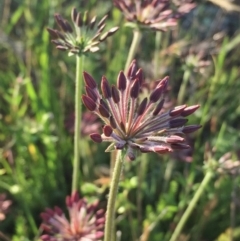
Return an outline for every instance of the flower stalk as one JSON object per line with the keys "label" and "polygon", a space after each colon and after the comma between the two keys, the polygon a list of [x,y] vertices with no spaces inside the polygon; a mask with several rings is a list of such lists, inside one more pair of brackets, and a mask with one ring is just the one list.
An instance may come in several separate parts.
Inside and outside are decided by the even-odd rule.
{"label": "flower stalk", "polygon": [[213,175],[213,173],[210,169],[206,174],[199,187],[194,196],[190,202],[187,209],[186,210],[178,223],[176,229],[175,229],[171,238],[170,241],[175,241],[178,239],[179,235],[184,227],[185,224],[191,214],[197,203],[204,191],[206,187],[211,179]]}
{"label": "flower stalk", "polygon": [[82,93],[82,78],[81,73],[83,72],[84,56],[82,55],[76,55],[76,75],[75,86],[76,84],[75,91],[75,112],[74,133],[74,152],[73,169],[72,188],[72,192],[77,191],[78,189],[78,185],[80,169],[80,147],[79,149],[80,133],[81,135],[80,129],[82,117],[82,106],[80,100]]}
{"label": "flower stalk", "polygon": [[113,172],[112,178],[110,186],[109,197],[107,208],[106,219],[104,235],[104,241],[110,241],[115,240],[113,237],[113,233],[115,221],[114,215],[115,217],[115,206],[118,189],[120,178],[122,172],[123,162],[123,154],[121,150],[118,150],[116,159],[115,166]]}
{"label": "flower stalk", "polygon": [[125,66],[125,68],[124,73],[126,74],[129,67],[134,58],[141,40],[142,36],[141,30],[137,28],[133,30],[133,37],[131,45],[128,56]]}

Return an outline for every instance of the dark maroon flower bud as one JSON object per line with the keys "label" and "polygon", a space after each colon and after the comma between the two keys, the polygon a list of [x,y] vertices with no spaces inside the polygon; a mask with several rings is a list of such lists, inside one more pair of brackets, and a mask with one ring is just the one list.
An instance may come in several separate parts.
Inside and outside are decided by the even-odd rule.
{"label": "dark maroon flower bud", "polygon": [[183,150],[188,149],[191,147],[189,145],[180,143],[173,143],[175,144],[171,144],[171,148],[177,150]]}
{"label": "dark maroon flower bud", "polygon": [[90,88],[94,89],[98,86],[97,85],[95,81],[92,77],[92,76],[88,74],[88,73],[84,71],[83,74],[84,79],[86,86],[88,86]]}
{"label": "dark maroon flower bud", "polygon": [[153,116],[157,116],[162,109],[162,108],[164,104],[164,99],[162,99],[158,104],[154,110],[153,112]]}
{"label": "dark maroon flower bud", "polygon": [[116,123],[113,117],[114,116],[110,116],[109,120],[110,122],[111,127],[114,129],[118,128],[117,127]]}
{"label": "dark maroon flower bud", "polygon": [[181,114],[181,116],[185,117],[195,112],[200,106],[198,105],[193,105],[195,106],[190,106],[185,108]]}
{"label": "dark maroon flower bud", "polygon": [[184,127],[182,131],[184,134],[188,134],[194,132],[202,127],[201,125],[191,125]]}
{"label": "dark maroon flower bud", "polygon": [[116,87],[113,85],[112,88],[112,97],[115,103],[119,103],[120,100],[119,93]]}
{"label": "dark maroon flower bud", "polygon": [[104,98],[109,99],[107,98],[111,98],[112,95],[110,86],[108,82],[108,81],[104,75],[102,78],[101,85],[101,87]]}
{"label": "dark maroon flower bud", "polygon": [[134,79],[135,79],[137,68],[136,64],[136,60],[133,60],[131,64],[130,65],[129,69],[128,70],[127,76],[130,81]]}
{"label": "dark maroon flower bud", "polygon": [[139,112],[137,112],[139,116],[143,114],[145,110],[147,105],[147,100],[148,102],[147,97],[145,97],[139,106],[138,111]]}
{"label": "dark maroon flower bud", "polygon": [[102,142],[102,138],[100,134],[94,133],[90,135],[90,137],[93,141],[97,143],[101,143]]}
{"label": "dark maroon flower bud", "polygon": [[100,104],[98,109],[100,113],[103,117],[108,118],[110,115],[109,111],[101,104]]}
{"label": "dark maroon flower bud", "polygon": [[182,106],[178,106],[176,107],[170,111],[169,110],[169,114],[171,117],[175,117],[181,115],[181,114],[186,107],[186,105],[180,105]]}
{"label": "dark maroon flower bud", "polygon": [[155,89],[150,96],[150,101],[154,103],[156,103],[161,97],[162,92],[162,88],[160,87],[156,89]]}
{"label": "dark maroon flower bud", "polygon": [[81,13],[79,12],[77,15],[76,21],[75,22],[77,26],[81,28],[83,25],[83,17]]}
{"label": "dark maroon flower bud", "polygon": [[130,90],[130,94],[131,98],[137,99],[136,98],[138,97],[140,88],[139,81],[140,80],[136,79],[135,80],[132,85]]}
{"label": "dark maroon flower bud", "polygon": [[78,15],[76,8],[73,8],[71,12],[71,16],[72,22],[74,22],[75,24],[77,17],[77,13]]}
{"label": "dark maroon flower bud", "polygon": [[87,108],[91,111],[94,111],[96,109],[96,105],[94,101],[89,97],[85,95],[83,95],[82,98],[82,100],[84,104],[86,107]]}
{"label": "dark maroon flower bud", "polygon": [[120,91],[124,91],[126,88],[126,78],[123,72],[124,71],[120,71],[119,76],[118,74],[117,84],[118,88]]}
{"label": "dark maroon flower bud", "polygon": [[92,100],[96,102],[96,101],[98,98],[96,94],[93,90],[94,89],[89,88],[91,87],[86,86],[85,89],[87,96],[91,98]]}
{"label": "dark maroon flower bud", "polygon": [[177,118],[179,119],[174,119],[169,121],[169,125],[171,129],[172,128],[180,127],[186,124],[188,120],[183,118]]}
{"label": "dark maroon flower bud", "polygon": [[58,35],[56,31],[56,30],[49,28],[47,28],[47,30],[52,38],[55,39],[59,38],[58,37]]}
{"label": "dark maroon flower bud", "polygon": [[104,132],[105,136],[110,137],[113,131],[114,130],[110,127],[112,126],[106,125],[103,127],[103,134]]}

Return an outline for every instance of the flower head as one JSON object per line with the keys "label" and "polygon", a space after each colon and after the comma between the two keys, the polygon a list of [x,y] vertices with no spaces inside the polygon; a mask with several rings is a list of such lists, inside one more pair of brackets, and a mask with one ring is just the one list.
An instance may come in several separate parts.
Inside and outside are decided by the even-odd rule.
{"label": "flower head", "polygon": [[198,125],[183,126],[187,123],[186,117],[196,111],[200,105],[189,106],[185,105],[178,106],[168,111],[161,111],[164,104],[164,94],[166,91],[168,83],[168,77],[163,78],[157,85],[155,89],[151,92],[150,96],[140,100],[139,96],[140,90],[144,80],[142,70],[137,68],[135,59],[131,64],[126,76],[122,71],[118,74],[117,85],[111,86],[105,76],[102,77],[101,85],[102,95],[98,91],[96,82],[88,73],[84,72],[85,87],[86,93],[82,98],[84,105],[91,111],[97,114],[105,123],[102,136],[96,133],[89,135],[95,142],[100,143],[103,141],[112,142],[106,151],[111,151],[115,149],[125,149],[130,160],[135,160],[135,150],[139,150],[142,152],[154,152],[162,154],[170,152],[177,149],[185,149],[190,147],[184,143],[183,134],[194,132],[201,127]]}
{"label": "flower head", "polygon": [[[177,19],[188,12],[195,7],[195,3],[190,3],[185,0],[181,0],[179,4],[172,7],[170,0],[113,0],[116,7],[121,11],[122,11],[126,18],[129,22],[133,22],[141,27],[145,27],[157,30],[165,31],[169,27],[177,25]],[[173,10],[174,7],[177,10]]]}
{"label": "flower head", "polygon": [[58,206],[53,209],[48,209],[43,213],[41,215],[43,221],[42,228],[49,234],[42,235],[41,238],[44,241],[96,241],[100,240],[103,236],[103,228],[105,220],[105,213],[102,209],[98,210],[97,209],[98,202],[89,205],[85,199],[79,199],[78,193],[74,192],[71,196],[67,196],[66,201],[66,205],[68,209],[70,222],[66,217],[63,212]]}
{"label": "flower head", "polygon": [[69,51],[69,54],[83,54],[87,52],[95,52],[99,50],[98,44],[104,41],[108,37],[114,34],[118,29],[118,27],[112,27],[108,32],[102,33],[106,25],[104,21],[108,18],[106,14],[97,24],[96,17],[90,18],[88,12],[84,12],[83,14],[79,12],[79,14],[75,8],[73,8],[71,16],[74,27],[74,31],[70,24],[59,14],[55,14],[55,19],[61,31],[55,29],[47,28],[48,31],[53,39],[52,41],[56,46],[57,49],[65,51]]}

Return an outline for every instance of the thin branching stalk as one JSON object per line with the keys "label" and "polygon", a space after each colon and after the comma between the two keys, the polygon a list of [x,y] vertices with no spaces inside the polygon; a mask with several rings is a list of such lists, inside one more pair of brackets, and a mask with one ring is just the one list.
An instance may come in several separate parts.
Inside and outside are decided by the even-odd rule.
{"label": "thin branching stalk", "polygon": [[115,221],[115,206],[118,189],[119,183],[123,165],[123,154],[121,150],[119,150],[117,154],[115,165],[111,181],[109,194],[109,198],[107,206],[106,220],[105,227],[104,237],[104,241],[110,241],[115,240],[113,237],[113,233]]}
{"label": "thin branching stalk", "polygon": [[82,78],[81,74],[83,71],[84,56],[77,56],[76,59],[76,79],[75,86],[76,84],[75,91],[75,121],[74,126],[75,124],[74,131],[74,152],[73,171],[72,188],[72,192],[77,191],[78,187],[79,178],[80,166],[80,150],[79,146],[80,138],[80,129],[82,117],[82,108],[81,104],[82,86]]}
{"label": "thin branching stalk", "polygon": [[208,171],[205,176],[197,190],[194,196],[190,202],[188,206],[180,220],[177,225],[177,226],[172,235],[170,241],[175,241],[177,240],[179,235],[184,227],[185,224],[191,214],[197,203],[204,191],[206,187],[211,179],[213,175],[213,173],[212,171]]}
{"label": "thin branching stalk", "polygon": [[138,48],[139,44],[141,40],[142,34],[140,30],[138,29],[134,29],[133,34],[133,38],[129,52],[125,67],[124,72],[125,73],[127,73],[128,67],[129,69],[130,64],[134,58]]}

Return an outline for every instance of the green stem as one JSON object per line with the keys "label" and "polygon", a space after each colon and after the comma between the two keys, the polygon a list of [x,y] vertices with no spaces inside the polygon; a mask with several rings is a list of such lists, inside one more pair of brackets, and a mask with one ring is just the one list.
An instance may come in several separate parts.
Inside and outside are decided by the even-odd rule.
{"label": "green stem", "polygon": [[129,52],[127,60],[125,67],[124,73],[127,73],[127,71],[131,63],[134,58],[138,47],[142,36],[142,34],[139,29],[134,29],[133,34],[133,38]]}
{"label": "green stem", "polygon": [[183,81],[180,87],[180,88],[177,100],[178,100],[178,104],[182,104],[183,102],[184,97],[186,90],[189,79],[191,74],[190,70],[185,70],[183,77]]}
{"label": "green stem", "polygon": [[123,164],[123,159],[122,152],[120,149],[117,154],[115,166],[113,172],[111,183],[110,185],[109,198],[107,206],[106,220],[105,224],[104,241],[110,241],[115,240],[112,236],[112,232],[113,234],[115,219],[114,221],[115,211],[115,205],[119,182],[122,170]]}
{"label": "green stem", "polygon": [[157,78],[158,76],[158,75],[159,67],[158,69],[159,63],[160,48],[161,44],[162,32],[158,31],[156,33],[155,40],[155,44],[154,59],[154,77]]}
{"label": "green stem", "polygon": [[213,175],[214,174],[210,171],[208,171],[201,183],[193,198],[190,202],[186,210],[178,223],[176,228],[170,240],[171,241],[176,241],[184,226],[189,217],[196,205],[206,187],[211,179]]}
{"label": "green stem", "polygon": [[77,56],[76,59],[76,79],[75,86],[76,84],[75,91],[75,117],[74,138],[74,152],[73,171],[72,188],[72,192],[77,191],[78,187],[79,176],[80,166],[80,150],[79,146],[80,136],[80,129],[82,117],[82,107],[80,99],[81,99],[82,89],[82,77],[81,75],[83,71],[84,57],[82,56]]}

